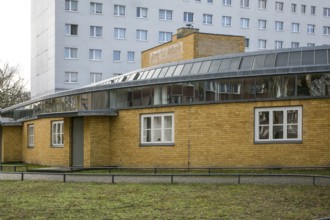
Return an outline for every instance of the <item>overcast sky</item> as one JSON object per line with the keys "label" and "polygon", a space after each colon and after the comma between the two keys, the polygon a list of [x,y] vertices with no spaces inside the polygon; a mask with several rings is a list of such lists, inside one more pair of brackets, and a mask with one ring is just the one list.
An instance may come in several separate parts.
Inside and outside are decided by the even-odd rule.
{"label": "overcast sky", "polygon": [[30,0],[0,0],[0,63],[8,62],[11,66],[19,65],[21,74],[25,79],[28,84],[26,89],[30,91],[30,24]]}

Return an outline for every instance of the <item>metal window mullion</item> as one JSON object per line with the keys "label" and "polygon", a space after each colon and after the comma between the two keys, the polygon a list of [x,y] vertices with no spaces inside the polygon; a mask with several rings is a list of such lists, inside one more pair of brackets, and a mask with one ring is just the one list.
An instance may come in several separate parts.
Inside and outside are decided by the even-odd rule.
{"label": "metal window mullion", "polygon": [[287,125],[288,127],[287,119],[287,115],[288,109],[284,109],[286,110],[283,110],[283,140],[287,140],[288,139],[287,136]]}
{"label": "metal window mullion", "polygon": [[269,114],[269,140],[273,141],[274,140],[273,137],[273,125],[274,127],[273,120],[273,114],[274,110],[268,110]]}

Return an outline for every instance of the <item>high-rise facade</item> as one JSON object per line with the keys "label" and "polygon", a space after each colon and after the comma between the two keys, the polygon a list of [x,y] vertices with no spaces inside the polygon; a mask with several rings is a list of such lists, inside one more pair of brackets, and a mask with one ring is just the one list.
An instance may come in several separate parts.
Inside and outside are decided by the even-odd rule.
{"label": "high-rise facade", "polygon": [[35,97],[78,87],[102,80],[114,75],[131,71],[140,67],[140,52],[147,49],[171,40],[171,36],[181,27],[191,26],[199,28],[200,32],[233,35],[240,35],[245,37],[245,50],[250,51],[330,44],[330,7],[328,0],[193,0],[133,0],[32,0],[32,14],[31,19],[32,25],[31,38],[32,44],[31,59],[31,95]]}

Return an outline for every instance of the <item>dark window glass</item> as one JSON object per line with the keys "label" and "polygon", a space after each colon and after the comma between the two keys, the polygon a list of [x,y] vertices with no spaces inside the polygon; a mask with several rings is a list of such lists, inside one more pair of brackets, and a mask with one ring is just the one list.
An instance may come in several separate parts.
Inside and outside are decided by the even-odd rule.
{"label": "dark window glass", "polygon": [[291,52],[290,55],[290,66],[294,66],[301,65],[301,52]]}
{"label": "dark window glass", "polygon": [[289,53],[279,53],[278,55],[277,53],[276,63],[276,67],[281,67],[286,66],[288,65],[288,61]]}

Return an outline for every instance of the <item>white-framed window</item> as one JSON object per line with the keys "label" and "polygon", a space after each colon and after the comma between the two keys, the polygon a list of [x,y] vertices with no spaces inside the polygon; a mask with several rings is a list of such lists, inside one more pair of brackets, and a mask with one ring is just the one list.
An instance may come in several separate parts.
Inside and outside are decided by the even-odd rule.
{"label": "white-framed window", "polygon": [[163,114],[149,114],[141,115],[141,144],[174,144],[174,114],[172,113],[165,113]]}
{"label": "white-framed window", "polygon": [[316,6],[311,6],[310,11],[311,15],[315,15],[316,13]]}
{"label": "white-framed window", "polygon": [[222,26],[231,26],[231,16],[222,16]]}
{"label": "white-framed window", "polygon": [[324,35],[328,35],[329,37],[330,33],[330,26],[323,26],[323,33]]}
{"label": "white-framed window", "polygon": [[291,42],[291,48],[298,48],[299,46],[299,42]]}
{"label": "white-framed window", "polygon": [[102,50],[98,49],[90,49],[89,52],[89,59],[91,60],[98,61],[102,60]]}
{"label": "white-framed window", "polygon": [[90,26],[90,36],[93,37],[102,37],[102,29],[104,29],[100,26]]}
{"label": "white-framed window", "polygon": [[248,18],[241,18],[240,21],[240,27],[243,28],[250,28],[250,19]]}
{"label": "white-framed window", "polygon": [[267,26],[267,20],[259,19],[258,20],[258,28],[261,30],[266,30]]}
{"label": "white-framed window", "polygon": [[277,11],[282,12],[284,9],[284,3],[282,2],[275,2],[275,11]]}
{"label": "white-framed window", "polygon": [[65,24],[65,33],[66,35],[77,36],[78,34],[78,25],[74,24]]}
{"label": "white-framed window", "polygon": [[255,142],[279,142],[302,141],[302,107],[296,106],[298,107],[283,107],[261,108],[255,108]]}
{"label": "white-framed window", "polygon": [[306,5],[301,5],[301,12],[302,14],[306,14]]}
{"label": "white-framed window", "polygon": [[103,4],[101,3],[91,2],[90,5],[90,13],[93,14],[102,14],[103,12]]}
{"label": "white-framed window", "polygon": [[117,39],[126,39],[126,29],[124,28],[114,28],[114,38]]}
{"label": "white-framed window", "polygon": [[323,16],[328,17],[330,17],[330,8],[323,8]]}
{"label": "white-framed window", "polygon": [[34,147],[34,136],[35,126],[33,124],[29,124],[27,127],[27,131],[28,143],[27,142],[28,146],[29,147]]}
{"label": "white-framed window", "polygon": [[307,33],[312,34],[316,33],[315,32],[315,25],[313,24],[308,24],[307,27]]}
{"label": "white-framed window", "polygon": [[146,30],[142,30],[138,29],[137,31],[136,29],[136,40],[142,41],[146,41],[148,40],[147,35],[148,31]]}
{"label": "white-framed window", "polygon": [[203,24],[212,24],[213,22],[213,15],[211,14],[203,14]]}
{"label": "white-framed window", "polygon": [[292,23],[291,30],[293,33],[298,33],[299,31],[300,24],[298,23]]}
{"label": "white-framed window", "polygon": [[114,50],[113,53],[113,61],[120,62],[121,60],[121,51],[117,50]]}
{"label": "white-framed window", "polygon": [[78,72],[65,72],[65,83],[78,83]]}
{"label": "white-framed window", "polygon": [[193,17],[194,13],[190,12],[184,12],[183,21],[186,22],[193,22]]}
{"label": "white-framed window", "polygon": [[275,21],[275,30],[278,31],[283,31],[284,29],[284,22],[280,21]]}
{"label": "white-framed window", "polygon": [[162,20],[167,20],[171,21],[173,19],[173,15],[172,17],[173,12],[172,10],[160,9],[159,10],[159,19]]}
{"label": "white-framed window", "polygon": [[240,6],[246,8],[250,7],[249,6],[249,0],[240,0]]}
{"label": "white-framed window", "polygon": [[245,48],[249,48],[250,46],[250,39],[249,38],[245,38]]}
{"label": "white-framed window", "polygon": [[171,41],[172,37],[172,32],[166,32],[160,31],[159,34],[159,42],[167,42]]}
{"label": "white-framed window", "polygon": [[63,127],[64,123],[63,121],[53,121],[52,124],[52,131],[51,129],[52,137],[52,146],[56,147],[63,146],[64,142],[64,131]]}
{"label": "white-framed window", "polygon": [[65,59],[77,59],[78,49],[76,48],[70,48],[66,47],[65,50]]}
{"label": "white-framed window", "polygon": [[133,51],[128,51],[127,54],[127,61],[130,62],[134,62],[135,60],[135,52]]}
{"label": "white-framed window", "polygon": [[307,43],[307,47],[314,47],[315,45],[315,43]]}
{"label": "white-framed window", "polygon": [[291,11],[292,13],[296,13],[297,11],[297,4],[292,3],[291,6]]}
{"label": "white-framed window", "polygon": [[223,0],[223,5],[227,6],[231,6],[231,0]]}
{"label": "white-framed window", "polygon": [[258,8],[261,9],[266,10],[267,8],[267,0],[259,0],[258,3]]}
{"label": "white-framed window", "polygon": [[114,15],[117,16],[125,16],[126,6],[122,5],[114,5]]}
{"label": "white-framed window", "polygon": [[283,41],[275,41],[275,49],[282,49],[283,47]]}
{"label": "white-framed window", "polygon": [[258,42],[258,49],[266,49],[267,47],[267,40],[263,39],[259,39]]}
{"label": "white-framed window", "polygon": [[77,12],[78,10],[78,1],[74,0],[65,0],[65,10],[68,11]]}
{"label": "white-framed window", "polygon": [[213,4],[213,0],[207,0],[207,3],[212,4]]}
{"label": "white-framed window", "polygon": [[91,72],[90,75],[90,83],[94,83],[98,82],[102,80],[102,73],[96,72]]}
{"label": "white-framed window", "polygon": [[142,18],[146,19],[148,15],[148,8],[138,7],[137,8],[136,14],[137,13],[136,15],[138,18]]}

